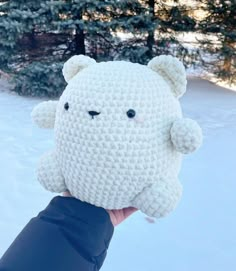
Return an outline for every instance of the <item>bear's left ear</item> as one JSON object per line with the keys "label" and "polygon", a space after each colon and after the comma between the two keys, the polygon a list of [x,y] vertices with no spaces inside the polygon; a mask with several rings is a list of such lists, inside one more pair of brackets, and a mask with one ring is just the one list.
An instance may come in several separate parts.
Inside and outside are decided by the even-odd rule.
{"label": "bear's left ear", "polygon": [[176,98],[179,98],[185,93],[186,89],[187,82],[186,77],[185,67],[184,67],[183,63],[176,58],[168,55],[163,55],[161,56],[155,57],[149,61],[148,66],[150,68],[161,75],[169,85],[173,94]]}
{"label": "bear's left ear", "polygon": [[75,55],[65,62],[62,72],[65,79],[67,83],[79,72],[83,69],[87,67],[96,63],[97,62],[93,59],[87,56],[81,55]]}

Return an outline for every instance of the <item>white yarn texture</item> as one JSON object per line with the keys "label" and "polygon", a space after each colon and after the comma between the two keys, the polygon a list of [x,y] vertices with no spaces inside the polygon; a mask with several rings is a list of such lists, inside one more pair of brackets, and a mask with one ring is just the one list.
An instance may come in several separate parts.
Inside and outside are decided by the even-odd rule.
{"label": "white yarn texture", "polygon": [[53,128],[55,120],[55,117],[57,105],[58,102],[56,101],[45,101],[47,102],[43,102],[34,107],[34,108],[31,114],[31,117],[37,125],[41,128]]}
{"label": "white yarn texture", "polygon": [[[165,216],[175,208],[181,196],[182,190],[178,177],[183,153],[192,152],[200,146],[202,138],[201,130],[197,123],[191,120],[182,118],[181,108],[177,98],[185,92],[186,84],[186,77],[183,66],[177,59],[168,56],[161,56],[161,61],[157,58],[152,59],[148,66],[121,61],[96,63],[91,59],[80,55],[68,60],[64,67],[64,72],[68,85],[56,105],[56,111],[53,111],[51,102],[45,103],[36,107],[32,114],[33,120],[41,127],[51,127],[55,120],[55,149],[46,154],[41,158],[38,169],[38,178],[41,184],[48,190],[55,192],[61,192],[68,189],[73,196],[89,203],[108,209],[119,209],[130,206],[136,207],[149,216],[158,217]],[[175,83],[170,85],[169,78],[175,78]],[[130,118],[129,112],[135,112],[135,116]],[[160,64],[161,73],[156,67]],[[180,70],[179,75],[176,75],[176,70]],[[183,84],[182,88],[176,80]]]}
{"label": "white yarn texture", "polygon": [[182,96],[185,93],[187,84],[186,75],[185,69],[183,65],[178,59],[171,56],[162,55],[164,56],[155,57],[148,63],[148,67],[159,73],[167,82],[170,86],[172,90],[174,95],[178,98]]}

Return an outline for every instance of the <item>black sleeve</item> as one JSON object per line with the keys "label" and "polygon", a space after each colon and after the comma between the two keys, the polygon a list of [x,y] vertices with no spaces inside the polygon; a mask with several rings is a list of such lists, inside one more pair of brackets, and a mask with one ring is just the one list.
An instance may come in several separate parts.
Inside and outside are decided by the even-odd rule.
{"label": "black sleeve", "polygon": [[94,271],[99,270],[103,263],[114,229],[108,213],[103,209],[80,201],[74,198],[62,197],[57,196],[53,199],[45,210],[41,212],[27,224],[0,260],[0,271]]}

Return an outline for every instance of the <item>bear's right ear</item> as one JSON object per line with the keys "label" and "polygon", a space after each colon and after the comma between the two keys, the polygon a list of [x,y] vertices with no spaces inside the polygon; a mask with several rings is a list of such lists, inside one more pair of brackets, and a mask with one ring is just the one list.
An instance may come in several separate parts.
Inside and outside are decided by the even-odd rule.
{"label": "bear's right ear", "polygon": [[149,68],[158,73],[163,77],[170,87],[171,90],[173,94],[176,98],[179,98],[185,93],[187,84],[186,75],[185,69],[183,63],[176,58],[169,55],[163,55],[155,57],[149,61],[148,66]]}
{"label": "bear's right ear", "polygon": [[65,62],[62,72],[66,82],[68,83],[75,75],[83,69],[87,67],[96,63],[97,62],[93,59],[87,56],[81,55],[75,55]]}

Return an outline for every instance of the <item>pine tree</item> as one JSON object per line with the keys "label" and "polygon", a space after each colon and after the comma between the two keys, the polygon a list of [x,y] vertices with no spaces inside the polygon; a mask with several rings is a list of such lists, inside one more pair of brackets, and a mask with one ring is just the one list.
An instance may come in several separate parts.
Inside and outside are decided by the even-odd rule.
{"label": "pine tree", "polygon": [[[71,54],[80,54],[91,53],[91,44],[96,46],[95,42],[97,42],[97,50],[95,49],[92,53],[93,58],[99,58],[99,53],[95,52],[100,50],[100,55],[103,49],[107,47],[114,50],[119,50],[116,46],[115,33],[118,31],[129,33],[141,34],[148,26],[150,22],[145,14],[146,9],[137,0],[130,1],[120,0],[122,1],[110,0],[105,1],[101,0],[97,1],[91,0],[64,0],[52,2],[53,18],[54,24],[59,31],[66,31],[67,33],[71,33],[72,39],[70,40],[70,44],[67,49]],[[108,53],[105,57],[109,58]]]}
{"label": "pine tree", "polygon": [[[47,72],[50,65],[52,71],[57,70],[59,75],[61,64],[73,54],[86,54],[94,58],[98,61],[114,59],[124,59],[145,64],[155,55],[171,53],[183,58],[188,52],[175,37],[176,33],[183,31],[192,31],[195,27],[195,22],[187,13],[184,6],[176,0],[159,1],[155,0],[52,0],[35,1],[30,0],[6,0],[0,7],[0,67],[13,73],[17,72],[18,77],[16,81],[19,86],[16,91],[27,94],[30,90],[30,82],[36,78],[46,78],[42,66],[44,65]],[[132,38],[124,39],[119,39],[119,33],[132,34]],[[45,94],[49,86],[41,85]],[[30,64],[30,74],[27,79],[28,68]],[[58,68],[52,67],[52,63],[56,64]],[[19,83],[28,81],[28,85]],[[49,89],[48,93],[53,91]]]}
{"label": "pine tree", "polygon": [[[115,37],[117,31],[140,34],[146,29],[150,22],[148,18],[145,14],[146,9],[137,1],[122,1],[108,0],[104,1],[100,0],[52,0],[48,1],[46,0],[38,2],[31,0],[24,1],[13,0],[5,2],[0,7],[0,47],[1,51],[0,56],[1,68],[14,72],[25,68],[32,63],[32,70],[36,73],[39,78],[44,78],[42,66],[42,62],[47,66],[51,63],[58,63],[66,60],[70,55],[77,54],[88,54],[99,60],[112,58],[119,53],[121,41]],[[16,73],[23,76],[26,81],[27,74],[23,69],[22,73]],[[22,86],[16,89],[21,93],[28,93],[28,91],[21,90]],[[35,77],[31,74],[27,88],[30,86],[30,80]],[[21,78],[17,78],[16,82],[22,82]],[[39,66],[35,62],[39,60]]]}
{"label": "pine tree", "polygon": [[[62,45],[63,49],[62,58],[74,54],[94,54],[95,58],[99,57],[97,52],[91,52],[93,46],[98,40],[98,47],[104,46],[116,50],[114,40],[115,32],[120,31],[128,33],[142,34],[149,27],[150,23],[149,17],[145,14],[146,10],[138,0],[129,1],[123,0],[119,1],[111,0],[104,1],[100,0],[95,1],[93,0],[50,0],[52,1],[45,0],[40,2],[31,0],[23,1],[12,0],[6,2],[0,6],[0,29],[1,63],[6,65],[7,59],[9,63],[9,54],[13,55],[14,62],[21,57],[29,56],[29,51],[36,51],[40,45],[40,41],[45,37],[44,47],[53,47],[49,40],[57,39],[58,43],[54,42],[57,46]],[[51,48],[50,53],[58,56],[56,48]],[[45,57],[45,53],[40,52],[38,59]],[[101,41],[104,44],[100,45]]]}
{"label": "pine tree", "polygon": [[[2,68],[9,68],[8,64],[17,59],[23,62],[24,59],[20,60],[21,51],[27,49],[34,49],[37,47],[36,38],[36,32],[46,31],[50,22],[50,16],[48,16],[48,10],[42,9],[42,3],[45,2],[46,4],[46,0],[41,1],[19,0],[17,1],[4,1],[2,5],[0,5],[0,62]],[[21,45],[20,41],[23,37],[27,37],[27,43],[24,44],[24,49]]]}
{"label": "pine tree", "polygon": [[217,57],[217,61],[214,62],[213,70],[219,77],[232,83],[236,83],[236,1],[234,0],[229,1],[219,0],[214,1],[206,0],[201,0],[202,8],[207,14],[206,18],[200,22],[200,29],[202,33],[211,35],[218,39],[214,41],[207,39],[202,43],[204,50],[211,53],[215,57]]}
{"label": "pine tree", "polygon": [[[147,35],[146,42],[148,49],[147,55],[149,59],[154,56],[161,54],[168,54],[170,53],[181,57],[185,54],[188,54],[188,52],[177,39],[176,36],[177,33],[182,32],[195,31],[196,22],[189,14],[189,8],[180,1],[176,0],[171,1],[171,0],[162,1],[152,0],[140,0],[146,8],[150,18],[151,23],[147,29]],[[174,47],[177,48],[174,53]]]}

